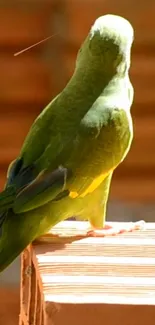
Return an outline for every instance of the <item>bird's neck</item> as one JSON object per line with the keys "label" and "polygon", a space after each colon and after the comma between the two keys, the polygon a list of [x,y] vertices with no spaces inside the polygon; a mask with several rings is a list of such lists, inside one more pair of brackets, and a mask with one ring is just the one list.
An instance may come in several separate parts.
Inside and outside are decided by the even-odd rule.
{"label": "bird's neck", "polygon": [[79,69],[77,70],[65,88],[60,94],[58,100],[58,104],[65,115],[68,111],[71,117],[72,113],[75,119],[79,117],[80,118],[85,115],[95,101],[100,95],[103,91],[110,81],[112,77],[107,74],[103,74],[103,72],[99,69],[95,71],[91,70],[87,68]]}

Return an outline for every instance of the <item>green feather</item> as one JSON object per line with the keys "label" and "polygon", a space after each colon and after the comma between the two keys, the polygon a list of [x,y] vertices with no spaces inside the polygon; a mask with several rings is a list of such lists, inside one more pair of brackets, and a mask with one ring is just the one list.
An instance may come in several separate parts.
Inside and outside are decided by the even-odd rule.
{"label": "green feather", "polygon": [[5,189],[0,198],[0,210],[3,205],[2,201],[6,202],[5,192],[9,186],[13,186],[15,192],[10,206],[6,207],[5,219],[3,212],[0,240],[0,271],[7,267],[22,250],[37,237],[43,234],[60,221],[70,217],[74,215],[82,219],[88,219],[93,227],[102,228],[105,222],[106,208],[113,171],[124,159],[129,151],[133,136],[132,121],[130,113],[130,109],[133,99],[133,89],[129,79],[130,53],[133,40],[133,29],[130,23],[122,17],[111,15],[105,15],[96,20],[78,53],[74,73],[68,84],[60,94],[48,104],[33,124],[24,142],[18,158],[10,168]]}

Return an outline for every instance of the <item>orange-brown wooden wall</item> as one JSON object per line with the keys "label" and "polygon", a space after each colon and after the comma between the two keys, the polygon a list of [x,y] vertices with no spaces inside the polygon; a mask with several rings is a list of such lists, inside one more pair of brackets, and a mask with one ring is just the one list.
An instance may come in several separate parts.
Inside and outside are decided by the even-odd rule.
{"label": "orange-brown wooden wall", "polygon": [[[155,14],[155,0],[142,0],[138,2],[131,0],[32,0],[14,1],[5,0],[0,6],[0,189],[5,184],[5,176],[8,164],[16,157],[31,124],[37,115],[56,93],[61,90],[68,80],[74,68],[74,63],[77,51],[82,41],[86,36],[91,25],[98,16],[108,13],[119,14],[130,20],[135,30],[135,40],[132,53],[132,64],[130,76],[135,89],[135,99],[132,107],[135,135],[131,151],[126,159],[115,173],[111,191],[111,198],[133,201],[155,201]],[[57,33],[51,40],[31,50],[16,57],[12,56],[14,53],[50,35]]]}

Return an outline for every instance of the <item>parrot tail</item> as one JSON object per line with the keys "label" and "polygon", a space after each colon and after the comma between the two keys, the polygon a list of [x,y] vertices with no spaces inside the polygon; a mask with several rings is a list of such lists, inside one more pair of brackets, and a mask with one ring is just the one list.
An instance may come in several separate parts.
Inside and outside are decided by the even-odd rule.
{"label": "parrot tail", "polygon": [[15,187],[11,186],[9,186],[0,193],[0,212],[3,212],[7,210],[13,206],[14,200],[15,199],[17,192],[16,194]]}

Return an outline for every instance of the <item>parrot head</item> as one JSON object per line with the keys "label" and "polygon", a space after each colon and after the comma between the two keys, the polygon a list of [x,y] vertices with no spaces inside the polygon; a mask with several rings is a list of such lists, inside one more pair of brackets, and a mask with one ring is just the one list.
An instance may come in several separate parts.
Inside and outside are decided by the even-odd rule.
{"label": "parrot head", "polygon": [[95,61],[105,73],[107,71],[114,73],[128,71],[130,64],[130,52],[134,37],[134,32],[132,27],[128,20],[122,17],[115,15],[108,14],[100,17],[95,21],[86,39],[82,45],[78,53],[76,66],[79,67],[85,65],[89,66],[91,61],[93,66],[95,66]]}

